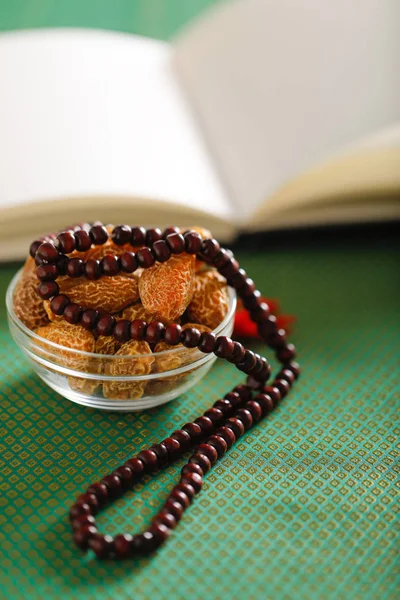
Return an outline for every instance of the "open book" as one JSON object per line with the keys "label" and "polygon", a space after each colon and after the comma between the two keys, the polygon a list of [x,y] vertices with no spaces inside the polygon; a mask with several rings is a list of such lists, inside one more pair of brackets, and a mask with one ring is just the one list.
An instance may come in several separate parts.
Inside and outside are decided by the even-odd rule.
{"label": "open book", "polygon": [[131,35],[91,30],[62,29],[13,32],[0,35],[1,94],[0,99],[0,260],[23,258],[32,238],[74,222],[96,220],[156,226],[202,224],[226,242],[239,232],[308,225],[400,218],[400,2],[396,0],[301,0],[239,0],[218,5],[168,44]]}

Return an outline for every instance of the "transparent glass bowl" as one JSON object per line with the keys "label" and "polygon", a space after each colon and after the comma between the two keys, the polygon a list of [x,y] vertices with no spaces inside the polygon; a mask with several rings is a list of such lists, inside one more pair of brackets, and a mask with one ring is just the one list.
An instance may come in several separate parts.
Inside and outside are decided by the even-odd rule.
{"label": "transparent glass bowl", "polygon": [[[13,300],[14,290],[21,273],[20,270],[14,277],[8,288],[6,298],[9,327],[13,338],[32,364],[35,371],[44,382],[57,392],[69,400],[89,407],[115,411],[137,411],[161,405],[179,396],[195,385],[208,371],[216,359],[215,354],[204,354],[197,349],[190,349],[179,347],[153,354],[131,355],[103,355],[71,349],[47,340],[39,336],[25,326],[16,315],[13,309]],[[229,311],[223,322],[213,331],[217,335],[231,336],[233,330],[236,301],[235,292],[229,287]]]}

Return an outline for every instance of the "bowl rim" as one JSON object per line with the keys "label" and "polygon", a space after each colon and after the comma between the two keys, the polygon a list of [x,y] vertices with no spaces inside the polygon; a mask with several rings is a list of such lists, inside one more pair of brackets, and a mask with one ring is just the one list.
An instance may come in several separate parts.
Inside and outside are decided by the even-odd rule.
{"label": "bowl rim", "polygon": [[[27,327],[19,318],[15,313],[13,305],[13,296],[16,285],[23,271],[23,266],[15,273],[8,286],[6,292],[6,305],[8,316],[21,331],[27,337],[35,341],[35,345],[43,348],[43,344],[62,352],[66,350],[73,355],[93,359],[103,360],[137,359],[150,356],[148,353],[144,354],[116,354],[110,355],[91,352],[70,348],[43,338]],[[228,285],[229,307],[228,312],[222,322],[215,329],[211,330],[217,337],[225,328],[234,316],[236,310],[237,300],[235,290]],[[180,352],[189,350],[185,347],[178,346],[173,348],[161,351],[156,353],[157,358],[178,355]]]}

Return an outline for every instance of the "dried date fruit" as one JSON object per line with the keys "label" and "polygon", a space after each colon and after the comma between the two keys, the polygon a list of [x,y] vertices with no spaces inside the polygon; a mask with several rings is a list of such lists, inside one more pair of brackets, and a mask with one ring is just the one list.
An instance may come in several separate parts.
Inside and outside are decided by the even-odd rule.
{"label": "dried date fruit", "polygon": [[[132,340],[121,345],[115,356],[120,356],[119,360],[108,361],[105,366],[104,374],[116,376],[146,375],[150,373],[154,359],[150,346],[147,342]],[[121,400],[135,400],[141,398],[144,392],[146,385],[146,381],[125,381],[105,381],[103,384],[103,393],[106,398]]]}
{"label": "dried date fruit", "polygon": [[[139,320],[143,320],[149,323],[156,320],[159,320],[165,324],[169,324],[171,322],[166,319],[161,319],[156,316],[145,309],[141,302],[136,303],[131,305],[124,309],[118,318],[127,319],[131,321],[139,319]],[[180,317],[173,322],[180,323]]]}
{"label": "dried date fruit", "polygon": [[223,320],[227,314],[229,309],[229,302],[228,287],[224,277],[214,270],[210,270],[205,272],[197,274],[195,278],[193,295],[187,311],[189,318],[194,321],[206,325],[214,330]]}
{"label": "dried date fruit", "polygon": [[36,289],[40,282],[36,275],[35,271],[32,267],[31,261],[34,263],[33,259],[27,261],[24,270],[15,287],[13,298],[13,306],[16,316],[21,320],[23,324],[31,330],[35,330],[39,327],[46,325],[49,321],[46,311],[43,304],[43,301],[37,293]]}
{"label": "dried date fruit", "polygon": [[[68,382],[71,389],[89,395],[93,395],[101,385],[102,382],[98,380],[68,376]],[[116,340],[111,336],[99,336],[95,342],[94,351],[95,354],[113,355],[116,351],[118,347]],[[106,361],[98,357],[93,357],[89,359],[87,372],[103,374]]]}
{"label": "dried date fruit", "polygon": [[65,321],[52,323],[38,328],[35,333],[46,340],[57,344],[64,347],[63,349],[54,348],[43,343],[38,345],[43,347],[43,355],[53,361],[62,366],[78,370],[88,371],[90,366],[90,361],[89,357],[77,355],[69,350],[79,350],[85,352],[93,352],[95,347],[95,340],[92,334],[86,329],[79,325],[72,325]]}
{"label": "dried date fruit", "polygon": [[173,256],[164,263],[158,263],[152,267],[144,271],[139,281],[139,293],[141,301],[146,310],[155,315],[156,318],[166,321],[173,321],[182,315],[186,309],[192,297],[195,271],[195,256],[184,253],[180,255]]}

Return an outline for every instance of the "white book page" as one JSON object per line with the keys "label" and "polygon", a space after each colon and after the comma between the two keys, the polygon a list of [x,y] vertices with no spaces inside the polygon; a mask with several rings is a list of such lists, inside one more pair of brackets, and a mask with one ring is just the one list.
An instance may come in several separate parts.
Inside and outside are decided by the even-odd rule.
{"label": "white book page", "polygon": [[113,207],[132,204],[130,222],[135,223],[135,201],[142,213],[148,207],[147,222],[157,222],[157,211],[162,210],[164,220],[172,208],[177,213],[210,213],[222,221],[229,219],[231,208],[197,126],[171,66],[171,52],[168,44],[139,37],[107,32],[83,30],[36,30],[0,35],[0,69],[1,83],[0,106],[0,238],[30,226],[36,219],[45,219],[59,212],[59,225],[64,226],[78,218],[96,219],[97,210],[106,215],[113,214]]}
{"label": "white book page", "polygon": [[236,205],[238,222],[249,219],[260,205],[287,181],[360,139],[390,126],[400,119],[400,2],[396,0],[336,0],[332,3],[316,0],[236,0],[212,11],[196,24],[182,33],[174,42],[176,67],[189,94],[219,169]]}

